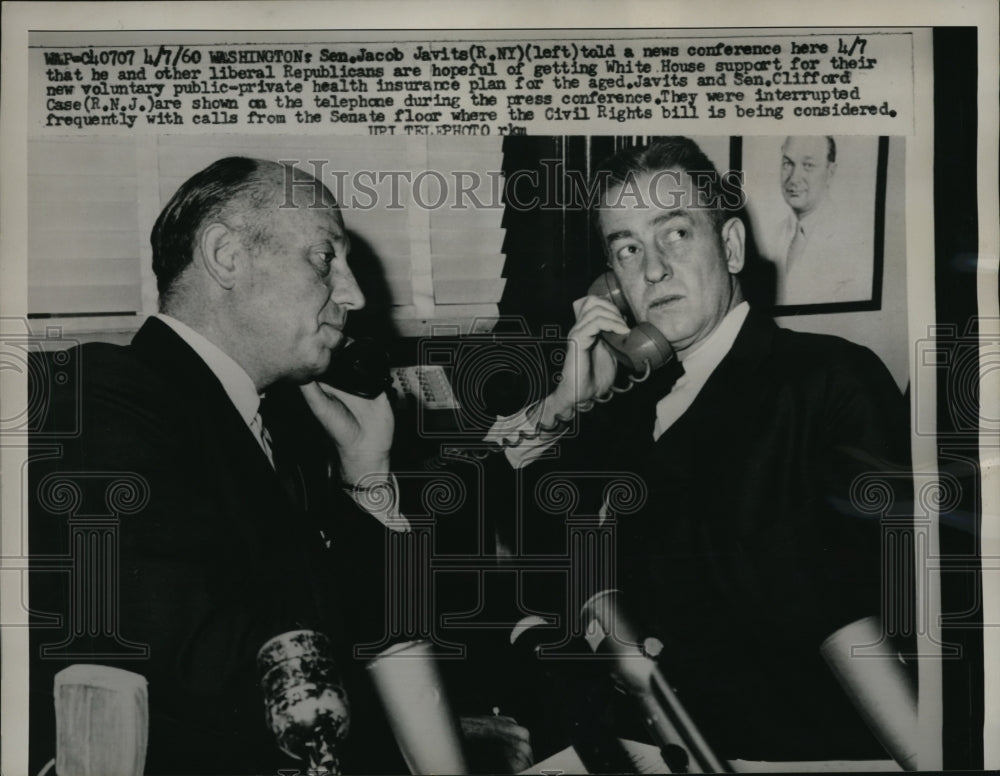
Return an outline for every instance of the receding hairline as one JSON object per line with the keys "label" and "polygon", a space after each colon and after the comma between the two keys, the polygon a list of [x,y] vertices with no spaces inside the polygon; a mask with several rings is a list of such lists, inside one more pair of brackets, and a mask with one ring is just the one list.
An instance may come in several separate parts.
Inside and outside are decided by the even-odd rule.
{"label": "receding hairline", "polygon": [[282,204],[288,206],[303,207],[312,207],[316,209],[331,208],[339,209],[339,204],[330,189],[312,174],[290,163],[281,163],[269,160],[257,160],[259,165],[256,175],[261,183],[273,183],[282,194]]}
{"label": "receding hairline", "polygon": [[793,140],[803,140],[807,141],[818,140],[823,140],[823,147],[822,158],[829,163],[833,163],[830,159],[832,152],[832,145],[833,141],[831,136],[804,136],[798,135],[796,136],[786,136],[780,148],[782,154],[785,154],[788,144]]}
{"label": "receding hairline", "polygon": [[[203,216],[192,235],[196,246],[205,230],[213,224],[222,225],[233,232],[248,251],[255,256],[266,250],[283,237],[282,214],[309,212],[315,213],[326,212],[335,218],[341,229],[346,227],[336,199],[327,187],[313,175],[290,164],[285,164],[263,159],[250,159],[255,165],[238,190]],[[179,271],[172,286],[184,276],[194,264],[193,260]],[[161,299],[168,299],[171,294],[161,291]],[[296,182],[296,186],[289,186],[289,180]]]}
{"label": "receding hairline", "polygon": [[259,221],[240,224],[240,228],[247,230],[258,237],[269,231],[275,217],[289,210],[318,210],[331,211],[342,226],[343,220],[339,204],[330,189],[309,172],[290,164],[257,159],[257,168],[251,176],[253,186],[230,199],[223,208],[238,217],[254,217]]}

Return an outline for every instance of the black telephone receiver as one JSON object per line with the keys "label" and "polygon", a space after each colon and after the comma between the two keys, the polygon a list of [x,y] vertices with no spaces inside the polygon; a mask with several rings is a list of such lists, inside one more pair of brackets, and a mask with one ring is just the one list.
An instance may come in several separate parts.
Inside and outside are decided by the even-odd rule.
{"label": "black telephone receiver", "polygon": [[373,400],[391,385],[390,365],[388,355],[375,340],[366,338],[350,339],[344,346],[332,352],[328,369],[317,379],[331,386],[360,397]]}
{"label": "black telephone receiver", "polygon": [[[651,323],[643,322],[633,327],[627,335],[608,332],[600,334],[616,361],[634,374],[641,375],[648,369],[652,371],[668,363],[674,356],[673,349],[660,331]],[[627,324],[632,325],[632,314],[622,289],[613,271],[607,271],[597,278],[590,286],[588,294],[608,299],[616,306],[625,319]]]}

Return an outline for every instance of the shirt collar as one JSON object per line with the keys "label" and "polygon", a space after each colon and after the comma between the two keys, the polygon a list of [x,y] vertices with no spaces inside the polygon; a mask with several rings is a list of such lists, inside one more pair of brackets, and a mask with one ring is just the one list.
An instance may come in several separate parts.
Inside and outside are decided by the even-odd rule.
{"label": "shirt collar", "polygon": [[797,218],[793,212],[793,225],[802,227],[804,233],[809,234],[814,225],[820,218],[820,214],[827,207],[830,199],[828,194],[819,205],[801,218]]}
{"label": "shirt collar", "polygon": [[730,350],[749,312],[749,304],[744,300],[729,311],[722,321],[710,335],[693,351],[681,358],[686,378],[690,380],[697,377],[703,381],[711,374]]}
{"label": "shirt collar", "polygon": [[216,345],[186,324],[164,313],[158,313],[154,316],[167,325],[193,349],[214,374],[246,423],[250,425],[259,411],[260,399],[252,380],[246,371],[234,360]]}

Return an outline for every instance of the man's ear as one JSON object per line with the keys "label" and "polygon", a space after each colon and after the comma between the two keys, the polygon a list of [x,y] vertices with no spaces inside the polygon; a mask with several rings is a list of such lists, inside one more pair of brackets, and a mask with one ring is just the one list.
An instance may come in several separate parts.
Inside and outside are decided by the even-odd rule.
{"label": "man's ear", "polygon": [[732,217],[723,225],[721,235],[726,258],[727,267],[730,273],[735,275],[743,269],[745,258],[745,227],[743,221],[736,217]]}
{"label": "man's ear", "polygon": [[243,249],[242,242],[234,231],[223,223],[212,223],[202,229],[198,243],[202,263],[210,277],[222,288],[230,290],[234,287]]}

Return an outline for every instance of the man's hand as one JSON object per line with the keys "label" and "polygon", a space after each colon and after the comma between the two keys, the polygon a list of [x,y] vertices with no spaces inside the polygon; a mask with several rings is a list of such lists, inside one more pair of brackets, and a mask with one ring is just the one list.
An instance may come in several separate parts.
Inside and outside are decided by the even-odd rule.
{"label": "man's hand", "polygon": [[336,445],[341,464],[341,476],[346,483],[355,483],[367,474],[374,473],[388,474],[389,470],[389,459],[394,427],[394,417],[387,397],[384,393],[371,400],[355,396],[320,382],[312,382],[299,387],[309,407]]}
{"label": "man's hand", "polygon": [[481,716],[461,717],[460,722],[471,771],[479,773],[500,773],[515,774],[525,770],[533,764],[533,754],[528,730],[520,726],[511,717],[495,716]]}
{"label": "man's hand", "polygon": [[605,331],[626,334],[630,332],[621,314],[612,302],[598,296],[588,296],[573,302],[577,320],[568,335],[568,344],[559,384],[546,400],[540,422],[544,425],[551,425],[557,413],[563,417],[568,417],[577,404],[591,400],[606,393],[612,386],[616,372],[616,362],[600,338],[600,334]]}

